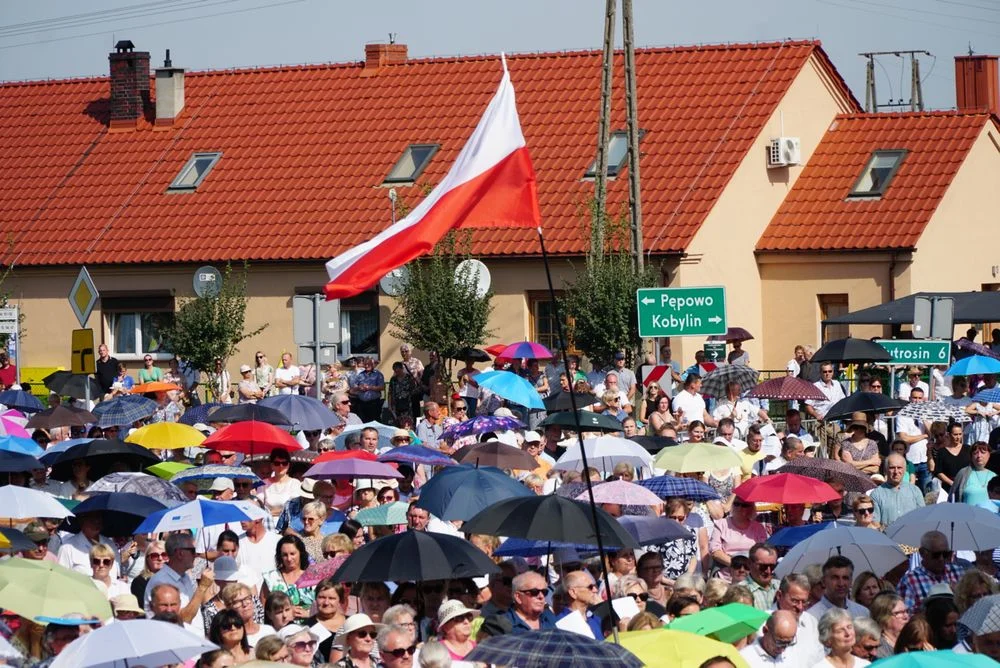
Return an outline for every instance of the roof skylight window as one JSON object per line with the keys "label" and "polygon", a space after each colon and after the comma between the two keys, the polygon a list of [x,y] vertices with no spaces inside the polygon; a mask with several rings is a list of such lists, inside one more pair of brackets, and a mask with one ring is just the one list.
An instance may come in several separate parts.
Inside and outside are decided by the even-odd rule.
{"label": "roof skylight window", "polygon": [[168,188],[172,191],[193,191],[201,184],[211,170],[222,156],[222,152],[208,152],[204,153],[194,153]]}
{"label": "roof skylight window", "polygon": [[413,183],[425,169],[433,156],[441,146],[437,144],[412,144],[405,149],[402,155],[384,180],[383,184],[400,184]]}
{"label": "roof skylight window", "polygon": [[892,179],[898,170],[907,152],[905,149],[895,149],[891,150],[875,150],[849,194],[850,198],[880,197],[885,193]]}
{"label": "roof skylight window", "polygon": [[[626,130],[619,130],[614,132],[610,135],[607,153],[608,161],[607,175],[609,179],[615,178],[625,168],[628,154],[628,135]],[[596,157],[585,173],[584,178],[595,178],[597,169],[597,162]],[[645,134],[645,130],[639,130],[639,138],[641,142]]]}

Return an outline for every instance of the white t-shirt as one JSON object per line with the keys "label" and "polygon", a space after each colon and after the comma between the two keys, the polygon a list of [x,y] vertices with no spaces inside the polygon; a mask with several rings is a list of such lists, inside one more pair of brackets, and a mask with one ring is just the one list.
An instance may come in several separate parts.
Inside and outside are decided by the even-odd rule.
{"label": "white t-shirt", "polygon": [[823,393],[826,399],[822,401],[818,400],[807,400],[806,403],[812,406],[816,412],[821,418],[825,416],[827,412],[833,404],[840,400],[846,398],[843,389],[840,383],[835,380],[831,382],[829,386],[821,380],[815,382],[813,385]]}
{"label": "white t-shirt", "polygon": [[674,398],[672,404],[672,409],[676,412],[682,412],[681,423],[690,422],[694,420],[703,420],[705,413],[705,402],[702,396],[696,393],[692,393],[686,390],[681,390]]}
{"label": "white t-shirt", "polygon": [[[479,387],[466,382],[459,390],[459,395],[465,398],[478,398],[479,394]],[[475,369],[467,370],[463,368],[458,372],[459,378],[469,378],[473,379],[481,372]]]}
{"label": "white t-shirt", "polygon": [[[292,365],[286,369],[282,365],[275,369],[275,381],[282,381],[287,382],[300,377],[301,373],[300,369],[295,365]],[[296,387],[283,387],[279,389],[279,393],[286,395],[296,393]]]}
{"label": "white t-shirt", "polygon": [[[911,418],[905,417],[896,417],[896,424],[897,433],[912,436],[926,434],[923,424],[918,422]],[[910,444],[906,454],[906,459],[914,464],[927,463],[927,448],[928,442],[925,437],[924,439]]]}
{"label": "white t-shirt", "polygon": [[928,384],[922,381],[918,381],[916,385],[911,384],[909,381],[905,381],[900,384],[898,390],[898,397],[900,400],[907,401],[909,400],[910,394],[913,389],[921,389],[924,393],[924,397],[928,399],[930,398],[929,388]]}
{"label": "white t-shirt", "polygon": [[260,639],[268,635],[276,634],[275,630],[272,626],[265,624],[260,624],[259,629],[257,633],[247,635],[247,639],[252,651]]}
{"label": "white t-shirt", "polygon": [[241,568],[245,567],[255,579],[258,592],[263,582],[263,573],[276,569],[275,557],[280,536],[272,532],[266,532],[260,542],[255,543],[245,536],[240,539],[237,561]]}

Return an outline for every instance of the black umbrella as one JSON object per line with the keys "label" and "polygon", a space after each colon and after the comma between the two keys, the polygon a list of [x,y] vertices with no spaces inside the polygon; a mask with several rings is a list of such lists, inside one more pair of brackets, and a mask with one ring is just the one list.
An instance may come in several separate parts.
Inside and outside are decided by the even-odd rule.
{"label": "black umbrella", "polygon": [[[102,535],[115,537],[131,536],[142,521],[152,513],[165,509],[166,505],[160,501],[140,494],[124,492],[96,493],[73,508],[75,516],[90,512],[100,513],[103,520]],[[69,532],[76,530],[74,518],[70,518],[66,521]]]}
{"label": "black umbrella", "polygon": [[677,445],[677,441],[673,438],[669,437],[650,435],[637,435],[628,438],[640,445],[649,452],[654,454],[660,452],[664,447]]}
{"label": "black umbrella", "polygon": [[[579,417],[579,422],[584,431],[618,432],[623,430],[623,425],[614,417],[590,411],[579,410],[575,412]],[[577,425],[577,421],[572,411],[549,414],[539,425],[543,427],[553,425],[559,426],[564,429],[575,430]]]}
{"label": "black umbrella", "polygon": [[85,427],[90,424],[95,424],[99,419],[91,412],[76,407],[65,405],[59,405],[40,412],[31,417],[25,425],[29,428],[51,429],[56,427],[75,426]]}
{"label": "black umbrella", "polygon": [[[594,530],[590,504],[554,495],[508,498],[487,508],[465,522],[462,528],[463,532],[560,542],[597,545],[597,534]],[[597,518],[603,546],[637,548],[635,540],[611,515],[597,507]]]}
{"label": "black umbrella", "polygon": [[[13,473],[44,469],[45,467],[38,459],[30,455],[8,451],[0,450],[0,473]],[[1,515],[3,510],[0,510]]]}
{"label": "black umbrella", "polygon": [[907,402],[887,396],[881,393],[857,391],[833,404],[825,415],[825,419],[834,420],[850,418],[852,413],[856,412],[875,413],[884,413],[902,408]]}
{"label": "black umbrella", "polygon": [[140,446],[122,441],[109,439],[97,439],[71,447],[60,455],[53,463],[50,477],[55,480],[66,481],[72,480],[72,462],[84,458],[90,465],[89,478],[95,481],[113,471],[116,465],[123,464],[131,471],[140,471],[153,464],[160,463],[159,459],[148,450]]}
{"label": "black umbrella", "polygon": [[43,384],[51,391],[63,396],[68,396],[80,399],[88,398],[87,387],[89,384],[89,399],[99,399],[104,393],[99,384],[92,377],[82,374],[74,374],[69,371],[56,371],[43,378]]}
{"label": "black umbrella", "polygon": [[456,352],[451,358],[456,360],[463,361],[470,359],[474,362],[489,362],[492,358],[484,351],[476,348],[466,347]]}
{"label": "black umbrella", "polygon": [[237,405],[223,406],[211,414],[210,419],[214,422],[231,422],[254,421],[265,422],[273,425],[289,427],[289,419],[286,415],[277,409],[256,404],[241,404]]}
{"label": "black umbrella", "polygon": [[[550,413],[569,411],[573,410],[570,393],[566,392],[559,392],[542,400],[546,411]],[[576,393],[575,400],[577,409],[581,409],[585,406],[600,405],[600,411],[607,407],[596,395],[589,393],[582,394]]]}
{"label": "black umbrella", "polygon": [[378,539],[354,551],[333,575],[335,582],[365,582],[445,580],[472,577],[498,572],[500,568],[480,550],[466,540],[449,535],[411,530]]}
{"label": "black umbrella", "polygon": [[826,362],[891,362],[891,355],[882,346],[869,340],[848,337],[844,339],[839,339],[828,342],[815,352],[810,361],[811,363]]}

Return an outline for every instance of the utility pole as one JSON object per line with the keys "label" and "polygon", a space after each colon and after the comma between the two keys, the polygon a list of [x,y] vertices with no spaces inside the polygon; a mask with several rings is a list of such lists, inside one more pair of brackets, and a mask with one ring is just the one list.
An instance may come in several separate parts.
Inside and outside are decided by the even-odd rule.
{"label": "utility pole", "polygon": [[[882,109],[902,109],[908,107],[910,111],[924,111],[924,106],[918,56],[924,55],[933,57],[931,53],[924,50],[904,50],[896,51],[868,52],[857,54],[867,59],[866,68],[866,84],[865,107],[866,112],[875,113]],[[891,97],[887,103],[879,103],[876,96],[875,71],[876,56],[894,56],[901,58],[909,57],[911,65],[911,88],[909,100],[904,99],[902,89],[898,100],[894,101]]]}
{"label": "utility pole", "polygon": [[633,257],[636,270],[641,271],[644,265],[643,250],[642,217],[639,160],[639,128],[637,114],[637,96],[633,32],[633,19],[632,0],[622,0],[623,10],[623,34],[626,99],[626,120],[628,143],[629,197],[631,219],[631,240]]}
{"label": "utility pole", "polygon": [[607,178],[612,90],[612,81],[614,57],[614,37],[617,0],[606,0],[602,69],[601,107],[599,118],[595,176],[595,207],[593,224],[595,225],[594,246],[591,250],[592,255],[601,256],[604,251],[606,211]]}

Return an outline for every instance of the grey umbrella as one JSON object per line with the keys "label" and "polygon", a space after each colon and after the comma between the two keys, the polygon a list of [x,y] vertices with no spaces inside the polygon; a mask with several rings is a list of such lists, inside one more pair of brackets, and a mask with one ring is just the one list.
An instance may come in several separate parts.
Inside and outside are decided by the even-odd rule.
{"label": "grey umbrella", "polygon": [[869,570],[881,576],[905,561],[906,556],[894,540],[873,529],[858,527],[833,526],[818,532],[793,547],[781,561],[775,571],[775,576],[780,578],[792,572],[801,572],[803,568],[810,564],[823,564],[829,557],[840,555],[851,559],[857,571]]}
{"label": "grey umbrella", "polygon": [[1000,516],[993,512],[964,503],[940,503],[917,508],[900,517],[886,528],[885,534],[896,542],[907,545],[920,545],[921,538],[926,532],[934,530],[942,532],[949,539],[949,547],[954,550],[971,550],[976,551],[991,550],[1000,544]]}
{"label": "grey umbrella", "polygon": [[973,633],[979,635],[1000,632],[1000,594],[983,597],[976,602],[959,618],[959,623]]}

